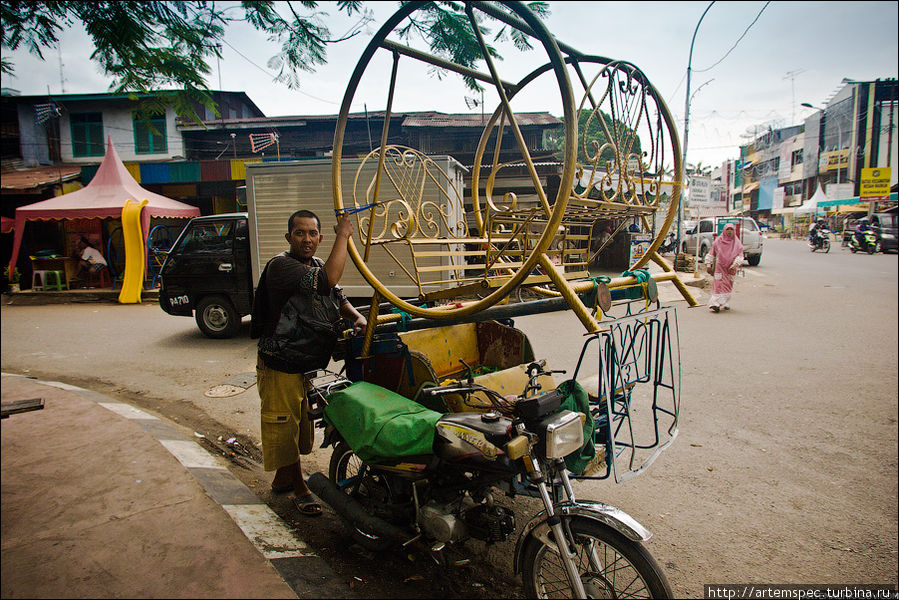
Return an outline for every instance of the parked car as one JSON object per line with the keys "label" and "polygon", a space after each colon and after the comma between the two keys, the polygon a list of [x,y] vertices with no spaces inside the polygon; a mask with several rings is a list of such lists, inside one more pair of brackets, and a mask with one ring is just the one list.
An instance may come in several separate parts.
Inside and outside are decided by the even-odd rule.
{"label": "parked car", "polygon": [[686,230],[686,235],[682,242],[682,252],[686,254],[693,254],[703,259],[710,250],[715,237],[724,226],[722,221],[735,223],[742,243],[744,247],[744,255],[750,266],[756,266],[760,263],[763,250],[764,238],[755,220],[750,217],[712,217],[701,219],[696,226]]}
{"label": "parked car", "polygon": [[897,215],[894,211],[887,213],[875,213],[870,217],[869,224],[876,236],[877,241],[876,246],[876,251],[886,252],[890,251],[899,252],[899,244],[897,244]]}

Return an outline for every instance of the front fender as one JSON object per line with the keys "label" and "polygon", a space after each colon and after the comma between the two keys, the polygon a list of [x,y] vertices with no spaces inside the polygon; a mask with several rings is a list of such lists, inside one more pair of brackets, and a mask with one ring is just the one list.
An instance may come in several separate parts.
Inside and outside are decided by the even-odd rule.
{"label": "front fender", "polygon": [[[633,541],[640,542],[648,541],[652,535],[650,531],[625,512],[613,506],[596,501],[586,500],[580,500],[575,503],[565,502],[556,506],[555,511],[560,516],[579,517],[596,521],[613,529]],[[547,515],[545,509],[537,514],[527,523],[517,541],[514,556],[514,566],[516,574],[522,572],[522,552],[528,539],[532,537],[536,537],[548,545],[555,545],[549,538],[550,528],[547,522]]]}

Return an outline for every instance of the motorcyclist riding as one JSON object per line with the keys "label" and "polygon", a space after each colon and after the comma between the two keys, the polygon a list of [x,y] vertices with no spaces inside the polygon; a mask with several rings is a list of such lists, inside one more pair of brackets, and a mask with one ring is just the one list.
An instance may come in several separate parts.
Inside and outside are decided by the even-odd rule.
{"label": "motorcyclist riding", "polygon": [[824,231],[824,222],[822,218],[813,223],[809,231],[808,238],[810,244],[814,245],[818,243],[818,239],[822,234],[823,229]]}
{"label": "motorcyclist riding", "polygon": [[855,229],[854,236],[856,242],[859,247],[864,247],[865,243],[864,236],[865,238],[865,233],[868,229],[868,225],[866,221],[860,220]]}

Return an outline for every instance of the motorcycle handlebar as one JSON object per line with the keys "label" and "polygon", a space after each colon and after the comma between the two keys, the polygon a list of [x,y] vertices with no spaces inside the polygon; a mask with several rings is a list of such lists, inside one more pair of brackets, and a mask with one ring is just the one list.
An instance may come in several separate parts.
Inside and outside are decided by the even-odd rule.
{"label": "motorcycle handlebar", "polygon": [[431,397],[443,394],[454,393],[469,393],[479,391],[490,391],[483,386],[477,385],[473,385],[457,384],[459,385],[436,386],[424,388],[421,391],[422,395]]}

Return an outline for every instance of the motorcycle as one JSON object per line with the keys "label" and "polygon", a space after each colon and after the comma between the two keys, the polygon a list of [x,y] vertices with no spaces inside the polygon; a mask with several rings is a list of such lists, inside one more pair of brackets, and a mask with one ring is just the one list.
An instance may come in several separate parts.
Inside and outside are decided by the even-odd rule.
{"label": "motorcycle", "polygon": [[855,233],[849,238],[849,248],[853,254],[854,253],[861,251],[867,252],[869,254],[873,254],[876,252],[877,246],[876,234],[870,229],[863,232],[863,240],[860,244]]}
{"label": "motorcycle", "polygon": [[[333,447],[328,477],[316,472],[309,477],[307,486],[345,521],[356,543],[376,552],[413,546],[424,548],[440,563],[444,546],[473,538],[490,543],[505,542],[517,528],[515,512],[495,501],[496,491],[540,498],[543,509],[526,523],[517,539],[513,562],[516,573],[522,573],[527,597],[674,597],[664,573],[642,544],[652,534],[625,512],[604,503],[576,498],[564,459],[584,447],[586,421],[595,417],[564,407],[574,379],[544,393],[539,380],[559,371],[547,371],[543,360],[526,366],[527,383],[521,395],[503,395],[475,382],[471,368],[467,366],[467,378],[455,383],[422,387],[419,394],[428,399],[460,394],[473,412],[441,413],[424,408],[419,403],[364,381],[355,383],[334,374],[324,375],[325,385],[309,374],[311,397],[319,406],[309,414],[325,427],[324,444]],[[360,434],[353,422],[377,423],[378,441]],[[374,410],[401,416],[402,423],[377,421]],[[421,419],[404,417],[425,412]]]}
{"label": "motorcycle", "polygon": [[659,253],[667,253],[674,252],[676,248],[676,234],[673,232],[669,232],[666,236],[663,242],[659,248]]}
{"label": "motorcycle", "polygon": [[830,250],[830,232],[826,229],[818,229],[809,237],[809,247],[811,252],[815,252],[817,250],[822,250],[827,254]]}

